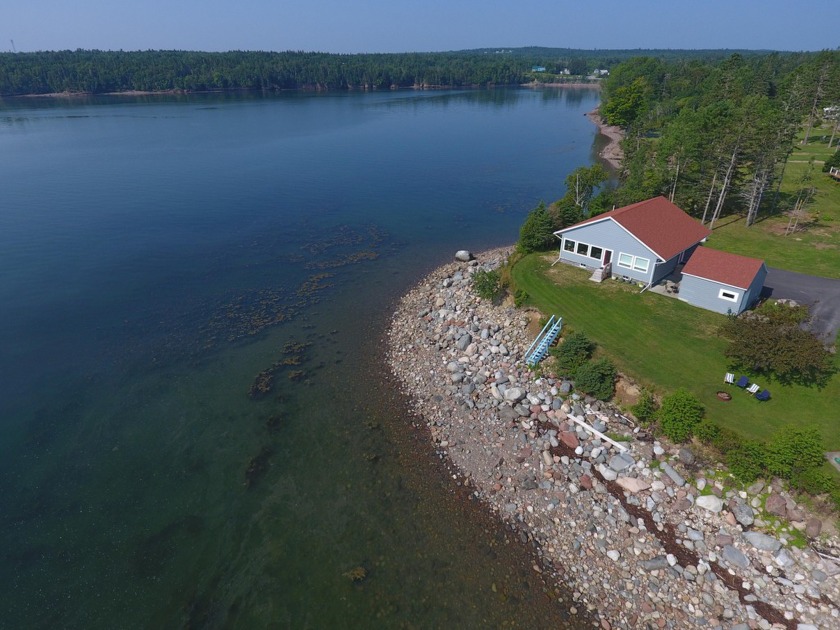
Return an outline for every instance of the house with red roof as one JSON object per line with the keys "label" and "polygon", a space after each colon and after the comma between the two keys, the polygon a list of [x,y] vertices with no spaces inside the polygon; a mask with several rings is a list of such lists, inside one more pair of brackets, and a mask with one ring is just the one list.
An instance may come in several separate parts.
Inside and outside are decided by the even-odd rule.
{"label": "house with red roof", "polygon": [[[593,269],[593,279],[598,281],[611,275],[651,287],[677,271],[684,263],[683,278],[689,268],[695,270],[688,282],[688,292],[680,286],[679,297],[697,306],[724,313],[739,313],[753,304],[760,294],[766,272],[763,261],[698,247],[712,232],[664,197],[660,196],[600,214],[554,233],[561,241],[558,261]],[[695,265],[689,265],[696,254],[703,251]]]}
{"label": "house with red roof", "polygon": [[750,307],[760,296],[767,273],[765,261],[703,247],[698,247],[682,270],[682,277],[679,287],[679,298],[700,307],[726,314],[738,314]]}

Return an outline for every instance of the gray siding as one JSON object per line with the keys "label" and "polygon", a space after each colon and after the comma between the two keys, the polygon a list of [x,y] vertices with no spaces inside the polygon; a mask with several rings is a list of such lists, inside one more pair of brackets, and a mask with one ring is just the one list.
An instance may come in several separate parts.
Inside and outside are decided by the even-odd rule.
{"label": "gray siding", "polygon": [[[679,290],[679,297],[695,306],[723,314],[733,313],[738,315],[744,308],[745,290],[709,280],[687,275],[683,275]],[[733,302],[719,297],[721,289],[738,294],[738,300]]]}
{"label": "gray siding", "polygon": [[760,297],[767,274],[767,268],[763,263],[746,293],[743,302],[743,310],[750,308]]}
{"label": "gray siding", "polygon": [[[563,245],[566,239],[584,243],[612,251],[612,275],[627,276],[638,281],[646,283],[650,282],[655,269],[656,255],[648,249],[613,221],[608,219],[597,223],[584,225],[567,231],[563,234],[563,240],[560,247],[560,259],[577,264],[583,264],[589,267],[596,268],[601,266],[601,262],[591,258],[563,250]],[[619,253],[646,258],[649,260],[648,272],[646,273],[618,266]]]}
{"label": "gray siding", "polygon": [[669,274],[673,272],[679,262],[680,254],[667,261],[658,265],[656,268],[653,279],[653,283],[655,284]]}
{"label": "gray siding", "polygon": [[[760,296],[767,273],[766,265],[762,265],[749,288],[745,290],[718,282],[693,276],[684,275],[680,284],[679,297],[693,305],[724,314],[732,313],[737,315],[751,307]],[[721,289],[738,294],[738,300],[734,302],[720,297]]]}

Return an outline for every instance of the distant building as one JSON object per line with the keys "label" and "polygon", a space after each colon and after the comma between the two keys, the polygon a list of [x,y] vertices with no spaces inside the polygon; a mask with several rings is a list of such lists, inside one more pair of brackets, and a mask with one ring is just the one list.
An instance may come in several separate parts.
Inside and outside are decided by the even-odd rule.
{"label": "distant building", "polygon": [[600,76],[608,76],[609,74],[609,70],[607,69],[597,69],[593,71],[593,75]]}
{"label": "distant building", "polygon": [[532,72],[544,72],[546,71],[546,67],[544,66],[533,66],[532,68]]}

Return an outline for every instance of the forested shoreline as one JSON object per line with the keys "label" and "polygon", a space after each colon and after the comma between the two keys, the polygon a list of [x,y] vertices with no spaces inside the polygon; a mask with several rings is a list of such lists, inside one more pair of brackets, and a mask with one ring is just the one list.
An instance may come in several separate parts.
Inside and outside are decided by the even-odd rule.
{"label": "forested shoreline", "polygon": [[[712,60],[724,58],[733,52],[720,50],[666,51],[642,50],[581,50],[554,48],[518,48],[514,49],[485,49],[450,52],[375,54],[338,54],[293,51],[279,52],[108,51],[90,50],[0,53],[0,96],[34,95],[60,93],[90,93],[238,90],[299,90],[393,89],[408,87],[457,87],[520,84],[533,81],[550,82],[566,76],[584,76],[596,69],[606,69],[639,55],[651,55],[664,60]],[[744,56],[760,54],[752,51],[737,51]],[[545,68],[534,73],[534,67]]]}
{"label": "forested shoreline", "polygon": [[623,205],[663,194],[711,227],[722,216],[735,213],[745,215],[747,227],[761,217],[802,206],[814,192],[811,180],[821,164],[807,169],[793,194],[780,195],[780,185],[795,146],[807,144],[814,129],[822,122],[831,128],[828,148],[840,144],[840,115],[830,108],[840,105],[840,50],[815,53],[745,55],[733,54],[723,61],[680,60],[668,61],[649,56],[632,59],[616,66],[604,84],[601,113],[607,123],[625,128],[624,157],[618,190],[600,206]]}

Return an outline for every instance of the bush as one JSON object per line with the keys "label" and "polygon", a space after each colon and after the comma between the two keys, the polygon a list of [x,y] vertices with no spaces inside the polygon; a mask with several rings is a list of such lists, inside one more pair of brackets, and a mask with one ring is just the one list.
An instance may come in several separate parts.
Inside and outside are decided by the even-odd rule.
{"label": "bush", "polygon": [[693,429],[701,420],[705,412],[704,408],[694,395],[684,389],[679,389],[663,399],[661,408],[658,413],[659,424],[664,434],[674,442],[684,442],[692,436]]}
{"label": "bush", "polygon": [[559,372],[571,375],[575,373],[579,367],[588,361],[591,357],[597,345],[582,332],[573,332],[564,336],[562,343],[551,351],[556,361],[556,367]]}
{"label": "bush", "polygon": [[630,409],[633,414],[642,424],[646,425],[654,420],[658,406],[655,397],[651,391],[644,389],[641,393],[640,397],[636,404],[632,405]]}
{"label": "bush", "polygon": [[473,275],[472,282],[472,287],[476,294],[482,298],[490,300],[494,299],[500,294],[502,289],[500,276],[497,271],[488,271],[483,269],[478,271]]}
{"label": "bush", "polygon": [[732,474],[740,481],[746,483],[751,483],[764,474],[764,466],[766,455],[766,449],[763,443],[750,440],[746,440],[726,454],[726,462]]}
{"label": "bush", "polygon": [[798,489],[812,495],[817,495],[834,491],[837,485],[831,475],[820,468],[812,468],[798,474],[791,480],[791,484]]}
{"label": "bush", "polygon": [[575,384],[576,388],[600,400],[608,400],[613,396],[614,392],[615,380],[617,373],[615,366],[605,357],[595,361],[585,363],[578,368],[575,374]]}
{"label": "bush", "polygon": [[704,419],[694,428],[694,433],[701,442],[708,445],[713,444],[720,437],[721,429],[711,421]]}
{"label": "bush", "polygon": [[725,428],[718,428],[717,434],[711,443],[714,448],[724,455],[740,446],[743,438],[733,431]]}
{"label": "bush", "polygon": [[767,468],[770,473],[786,479],[792,479],[811,469],[820,467],[824,461],[824,454],[821,435],[815,426],[806,426],[788,425],[776,432],[770,439],[767,449]]}
{"label": "bush", "polygon": [[825,160],[822,170],[824,172],[829,172],[832,167],[840,167],[840,151],[835,151],[830,157]]}
{"label": "bush", "polygon": [[529,294],[523,289],[518,289],[514,295],[514,303],[517,308],[521,307],[523,305],[527,302],[529,298]]}

